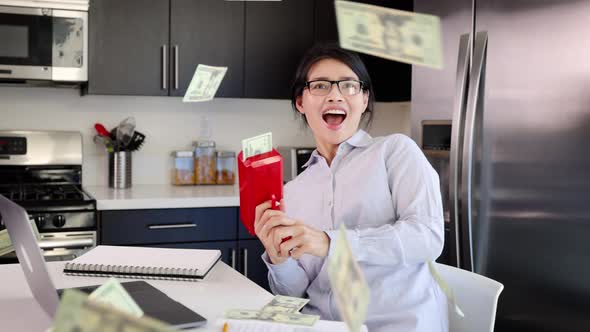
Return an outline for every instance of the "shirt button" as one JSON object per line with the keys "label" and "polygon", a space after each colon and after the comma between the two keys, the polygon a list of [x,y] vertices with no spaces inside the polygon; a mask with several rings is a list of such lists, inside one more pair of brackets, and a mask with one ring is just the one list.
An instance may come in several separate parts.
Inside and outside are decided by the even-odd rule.
{"label": "shirt button", "polygon": [[332,206],[332,201],[330,201],[332,200],[328,201],[328,206]]}

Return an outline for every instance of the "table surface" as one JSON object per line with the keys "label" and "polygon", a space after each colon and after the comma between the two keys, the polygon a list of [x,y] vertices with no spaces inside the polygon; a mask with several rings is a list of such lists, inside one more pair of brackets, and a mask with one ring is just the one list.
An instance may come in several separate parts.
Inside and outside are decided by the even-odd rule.
{"label": "table surface", "polygon": [[[215,324],[216,320],[222,317],[225,310],[235,308],[257,310],[272,299],[273,295],[248,279],[224,263],[219,261],[203,280],[193,282],[165,280],[145,280],[150,284],[161,290],[172,298],[198,313],[207,319],[207,326],[186,331],[212,331],[219,332],[219,328]],[[25,331],[29,332],[40,331],[46,331],[51,325],[51,320],[36,302],[25,280],[22,270],[18,264],[0,265],[0,319],[1,331]],[[101,284],[105,282],[108,278],[96,277],[66,276],[62,271],[65,262],[48,262],[48,267],[51,278],[57,288],[67,288]],[[123,279],[129,281],[134,279]]]}

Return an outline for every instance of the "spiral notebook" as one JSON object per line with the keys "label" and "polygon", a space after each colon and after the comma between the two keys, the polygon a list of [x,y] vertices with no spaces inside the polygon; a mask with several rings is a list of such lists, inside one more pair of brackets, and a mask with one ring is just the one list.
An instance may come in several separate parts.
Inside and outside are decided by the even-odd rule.
{"label": "spiral notebook", "polygon": [[96,247],[65,265],[64,273],[68,275],[99,276],[111,276],[125,278],[184,280],[196,280],[204,278],[211,269],[221,258],[221,250],[197,249],[183,249],[140,247],[114,246],[101,245]]}

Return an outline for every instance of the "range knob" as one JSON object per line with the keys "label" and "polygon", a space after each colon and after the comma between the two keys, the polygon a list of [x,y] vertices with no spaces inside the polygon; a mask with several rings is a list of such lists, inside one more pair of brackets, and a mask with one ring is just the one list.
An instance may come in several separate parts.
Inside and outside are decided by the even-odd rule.
{"label": "range knob", "polygon": [[58,215],[54,216],[52,221],[54,226],[57,228],[60,228],[64,226],[65,224],[65,217],[62,215]]}
{"label": "range knob", "polygon": [[34,217],[34,220],[39,228],[40,228],[44,227],[46,220],[45,216],[42,215],[38,215]]}

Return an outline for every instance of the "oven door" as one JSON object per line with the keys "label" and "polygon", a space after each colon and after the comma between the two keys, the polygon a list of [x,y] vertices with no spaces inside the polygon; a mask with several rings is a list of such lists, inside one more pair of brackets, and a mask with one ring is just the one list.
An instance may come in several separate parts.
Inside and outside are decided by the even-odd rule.
{"label": "oven door", "polygon": [[81,255],[96,246],[96,231],[72,231],[69,232],[40,233],[41,238],[39,241],[39,245],[42,251],[46,261],[60,261],[71,260]]}
{"label": "oven door", "polygon": [[52,76],[51,69],[52,61],[53,27],[52,17],[43,13],[52,11],[35,8],[10,7],[0,6],[0,78],[19,79],[41,79],[50,80]]}

